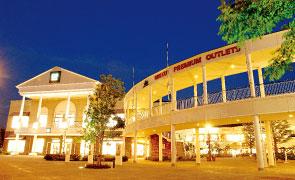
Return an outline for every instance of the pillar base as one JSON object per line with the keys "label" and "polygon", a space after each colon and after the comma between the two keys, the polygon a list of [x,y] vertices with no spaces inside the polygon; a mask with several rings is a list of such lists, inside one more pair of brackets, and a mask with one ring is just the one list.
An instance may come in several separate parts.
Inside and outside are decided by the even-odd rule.
{"label": "pillar base", "polygon": [[263,168],[258,168],[258,171],[263,171],[265,169]]}
{"label": "pillar base", "polygon": [[173,163],[172,162],[171,167],[176,167],[175,163]]}
{"label": "pillar base", "polygon": [[200,166],[202,164],[200,163],[196,163],[197,166]]}

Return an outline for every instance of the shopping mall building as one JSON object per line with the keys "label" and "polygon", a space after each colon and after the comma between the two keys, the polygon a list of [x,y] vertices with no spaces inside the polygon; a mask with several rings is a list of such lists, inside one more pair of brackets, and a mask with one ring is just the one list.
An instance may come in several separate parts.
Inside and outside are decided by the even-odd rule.
{"label": "shopping mall building", "polygon": [[[242,147],[244,137],[239,126],[243,123],[253,122],[256,142],[254,149],[256,153],[258,169],[275,165],[274,154],[274,148],[271,127],[271,120],[288,120],[294,127],[295,105],[295,83],[294,79],[286,81],[264,84],[263,68],[268,66],[275,52],[281,45],[283,41],[282,35],[286,31],[282,31],[266,35],[258,40],[246,42],[244,48],[239,48],[236,43],[196,55],[161,70],[137,83],[125,96],[124,105],[126,120],[125,137],[133,137],[133,144],[146,144],[149,150],[148,155],[153,158],[162,161],[164,157],[170,159],[173,167],[180,157],[186,155],[191,146],[187,146],[189,141],[194,145],[193,150],[196,156],[196,164],[201,163],[201,154],[206,152],[209,137],[214,141],[219,141],[225,145],[230,144],[233,156],[250,150]],[[247,87],[233,88],[232,86],[239,83],[240,79],[234,79],[242,74],[246,75]],[[177,96],[183,92],[191,91],[191,97],[184,99]],[[208,85],[221,88],[213,93],[208,91]],[[137,154],[137,149],[133,148],[133,154]],[[136,161],[137,157],[133,155],[133,160]]]}
{"label": "shopping mall building", "polygon": [[[263,68],[267,66],[275,51],[283,43],[283,31],[264,36],[260,39],[246,43],[244,47],[240,48],[235,44],[226,46],[191,57],[163,69],[144,79],[131,88],[125,97],[123,102],[117,104],[117,114],[125,118],[126,125],[122,137],[105,140],[103,147],[103,154],[115,154],[117,142],[122,144],[124,154],[130,157],[135,161],[141,157],[162,161],[166,159],[170,160],[173,166],[178,159],[194,156],[198,165],[201,161],[201,154],[208,153],[208,139],[222,148],[228,147],[227,153],[233,156],[249,152],[249,148],[244,146],[244,137],[241,126],[243,123],[254,122],[254,126],[256,143],[253,150],[257,155],[258,168],[262,169],[266,166],[275,166],[273,147],[272,134],[270,125],[272,120],[288,120],[294,131],[295,103],[295,80],[264,84],[263,73]],[[5,139],[5,150],[11,153],[31,154],[62,153],[67,149],[73,154],[87,155],[89,151],[89,144],[82,139],[84,120],[83,113],[88,103],[88,97],[98,81],[58,67],[55,67],[17,86],[19,93],[24,99],[17,101],[12,101],[10,106]],[[238,84],[238,82],[228,83],[232,78],[242,73],[247,74],[247,86],[242,88],[228,88],[229,85]],[[184,90],[191,91],[192,97],[184,99],[178,95]],[[212,93],[208,91],[207,84],[219,87],[219,91]],[[294,139],[282,146],[292,146]],[[255,84],[254,79],[259,79]]]}

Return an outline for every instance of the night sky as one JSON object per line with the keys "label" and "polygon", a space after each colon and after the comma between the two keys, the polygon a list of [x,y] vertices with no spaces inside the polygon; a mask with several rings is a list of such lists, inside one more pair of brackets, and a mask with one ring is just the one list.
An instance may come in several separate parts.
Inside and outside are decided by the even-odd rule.
{"label": "night sky", "polygon": [[219,23],[215,20],[219,14],[219,0],[211,1],[198,1],[194,0],[180,1],[157,0],[139,1],[90,0],[84,1],[38,0],[0,0],[0,127],[5,125],[10,100],[20,99],[17,90],[16,85],[37,75],[55,66],[59,66],[87,76],[93,78],[98,79],[99,74],[110,73],[124,81],[128,90],[132,83],[132,66],[135,66],[135,82],[140,81],[145,77],[165,67],[165,44],[169,41],[170,64],[177,62],[197,54],[225,45],[218,34]]}

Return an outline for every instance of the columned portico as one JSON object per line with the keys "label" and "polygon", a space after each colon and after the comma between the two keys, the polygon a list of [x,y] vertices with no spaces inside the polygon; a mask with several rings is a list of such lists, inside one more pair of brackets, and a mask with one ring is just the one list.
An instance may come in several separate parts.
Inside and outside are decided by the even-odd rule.
{"label": "columned portico", "polygon": [[[256,150],[257,162],[258,170],[262,170],[264,169],[263,150],[261,135],[261,130],[259,117],[256,113],[256,115],[254,115],[254,124],[253,122],[254,128],[255,138]],[[248,76],[250,88],[251,97],[256,97],[254,80],[253,73],[252,62],[251,55],[249,51],[249,46],[246,46],[245,51],[247,68],[248,72]],[[249,45],[248,43],[247,45]]]}

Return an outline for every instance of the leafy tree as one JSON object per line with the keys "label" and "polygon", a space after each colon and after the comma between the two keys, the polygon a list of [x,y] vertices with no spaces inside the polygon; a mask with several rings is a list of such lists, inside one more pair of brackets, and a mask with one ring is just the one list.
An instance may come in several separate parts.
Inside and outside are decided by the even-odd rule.
{"label": "leafy tree", "polygon": [[[100,157],[102,153],[102,146],[104,138],[112,138],[121,134],[116,130],[120,128],[124,128],[125,126],[124,120],[117,116],[116,115],[115,105],[124,97],[125,92],[124,83],[121,81],[111,76],[113,75],[100,75],[100,84],[97,84],[95,89],[93,93],[89,98],[90,103],[88,108],[86,111],[86,115],[88,122],[84,131],[84,139],[93,143],[96,142],[96,153],[98,156],[98,164],[102,163]],[[110,124],[115,123],[112,125]]]}
{"label": "leafy tree", "polygon": [[265,76],[272,80],[277,80],[281,78],[287,70],[291,70],[291,64],[295,54],[295,22],[294,18],[295,12],[295,0],[221,0],[221,5],[219,9],[221,13],[217,20],[221,22],[219,33],[226,42],[230,44],[237,42],[239,46],[243,46],[245,41],[259,38],[266,34],[271,33],[277,26],[282,24],[289,29],[284,35],[285,40],[275,54],[275,58],[271,59],[271,64],[266,69]]}
{"label": "leafy tree", "polygon": [[250,154],[252,154],[252,150],[255,144],[255,140],[254,127],[253,123],[244,123],[242,129],[244,136],[245,140],[245,144],[247,145],[250,150]]}
{"label": "leafy tree", "polygon": [[287,141],[291,139],[292,132],[293,131],[289,129],[290,127],[290,125],[287,120],[275,120],[277,121],[272,121],[271,123],[273,135],[274,145],[275,153],[277,156],[278,152],[278,144],[287,142]]}

